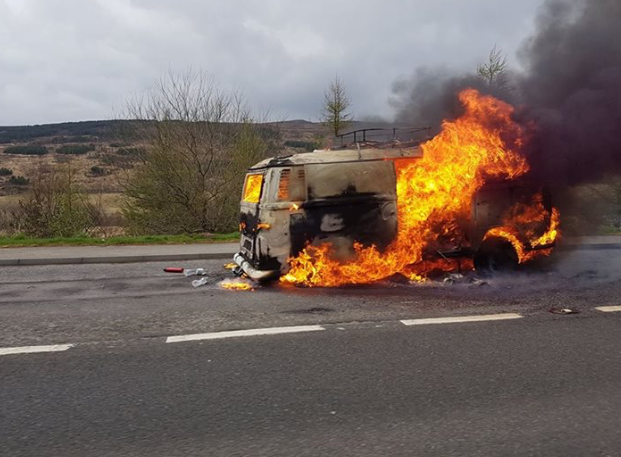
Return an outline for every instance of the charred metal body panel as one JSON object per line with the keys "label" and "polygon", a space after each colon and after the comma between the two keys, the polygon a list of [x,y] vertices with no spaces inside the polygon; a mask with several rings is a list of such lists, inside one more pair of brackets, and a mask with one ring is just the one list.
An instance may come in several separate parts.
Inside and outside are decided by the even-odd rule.
{"label": "charred metal body panel", "polygon": [[338,258],[348,258],[354,251],[354,242],[367,246],[376,245],[381,251],[394,239],[397,229],[395,160],[410,159],[414,160],[421,156],[417,148],[402,149],[395,148],[384,150],[375,149],[355,150],[319,151],[263,161],[249,170],[249,174],[263,174],[260,202],[253,203],[242,200],[240,220],[240,251],[236,261],[250,277],[258,276],[256,272],[261,272],[262,280],[277,276],[287,271],[289,257],[297,256],[306,246],[331,243]]}

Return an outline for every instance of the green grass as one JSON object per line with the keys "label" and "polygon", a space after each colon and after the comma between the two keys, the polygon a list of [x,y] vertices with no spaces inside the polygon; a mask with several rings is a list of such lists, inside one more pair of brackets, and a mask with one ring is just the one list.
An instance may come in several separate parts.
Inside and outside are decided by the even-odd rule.
{"label": "green grass", "polygon": [[603,226],[605,227],[600,227],[597,234],[600,235],[611,235],[609,236],[621,235],[621,230],[617,228],[609,226]]}
{"label": "green grass", "polygon": [[107,246],[130,245],[150,245],[173,244],[211,243],[226,242],[234,242],[239,240],[239,233],[237,232],[222,234],[213,234],[208,236],[192,235],[162,235],[140,236],[118,236],[107,238],[98,238],[85,236],[64,238],[60,237],[52,238],[33,238],[22,235],[0,237],[0,247],[25,247],[48,246]]}

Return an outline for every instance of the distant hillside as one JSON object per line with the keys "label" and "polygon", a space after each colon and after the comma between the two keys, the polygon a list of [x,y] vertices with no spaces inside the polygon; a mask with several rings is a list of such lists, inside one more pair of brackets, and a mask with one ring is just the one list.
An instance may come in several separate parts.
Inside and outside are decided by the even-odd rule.
{"label": "distant hillside", "polygon": [[[97,143],[114,141],[117,137],[116,133],[123,129],[129,123],[135,121],[124,120],[68,122],[64,123],[23,126],[0,126],[0,144],[45,143],[49,144],[93,142]],[[320,123],[315,123],[302,120],[292,120],[294,121],[274,122],[266,124],[280,128],[284,138],[289,139],[302,139],[324,133],[324,129]]]}
{"label": "distant hillside", "polygon": [[[136,121],[124,120],[100,120],[24,126],[0,126],[0,144],[24,144],[28,143],[41,144],[86,143],[107,143],[118,141],[119,137],[118,132],[127,131],[127,125]],[[283,141],[291,140],[316,141],[330,136],[328,131],[321,123],[302,120],[291,120],[279,122],[269,122],[264,125],[275,127],[280,130]],[[403,128],[408,126],[404,125],[364,122],[352,122],[347,131],[372,128],[391,128],[396,127]]]}
{"label": "distant hillside", "polygon": [[85,121],[81,122],[71,122],[55,124],[49,124],[26,126],[0,126],[0,144],[15,143],[38,142],[44,139],[46,142],[59,143],[68,142],[105,141],[111,139],[115,126],[118,126],[119,122],[128,122],[126,121]]}

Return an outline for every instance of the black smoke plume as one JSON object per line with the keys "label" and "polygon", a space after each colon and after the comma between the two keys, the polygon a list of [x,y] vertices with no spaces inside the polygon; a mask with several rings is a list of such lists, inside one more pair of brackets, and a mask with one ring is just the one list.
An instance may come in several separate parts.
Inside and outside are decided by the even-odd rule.
{"label": "black smoke plume", "polygon": [[537,130],[529,151],[529,157],[535,173],[555,184],[577,184],[597,180],[608,174],[621,173],[621,0],[596,0],[564,1],[556,0],[546,2],[537,19],[535,35],[524,43],[518,55],[527,71],[518,81],[522,100],[521,118],[535,121]]}
{"label": "black smoke plume", "polygon": [[536,128],[527,149],[534,176],[551,185],[561,187],[595,181],[609,174],[621,174],[621,0],[548,0],[542,6],[536,19],[536,32],[522,44],[518,56],[524,69],[522,73],[512,75],[509,91],[495,93],[473,74],[469,75],[447,76],[439,71],[419,70],[412,80],[395,83],[393,89],[398,118],[415,124],[426,123],[438,128],[441,119],[455,117],[460,113],[456,94],[465,87],[474,87],[510,102],[517,107],[516,119]]}

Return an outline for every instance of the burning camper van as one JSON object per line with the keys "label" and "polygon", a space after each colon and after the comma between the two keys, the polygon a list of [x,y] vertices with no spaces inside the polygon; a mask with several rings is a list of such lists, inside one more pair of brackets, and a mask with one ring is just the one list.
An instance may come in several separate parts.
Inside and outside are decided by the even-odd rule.
{"label": "burning camper van", "polygon": [[[240,250],[234,259],[244,273],[254,280],[263,281],[281,277],[281,281],[309,285],[333,286],[350,283],[366,283],[400,273],[412,279],[420,279],[433,268],[451,269],[476,267],[487,270],[499,269],[525,262],[540,253],[548,254],[556,239],[558,216],[546,191],[521,179],[528,169],[526,162],[518,155],[505,151],[507,156],[482,158],[465,143],[465,153],[440,152],[434,146],[442,134],[428,141],[368,141],[365,131],[353,132],[356,140],[341,147],[264,160],[248,170],[243,188],[240,223]],[[486,150],[485,154],[501,154],[497,145],[495,150]]]}

